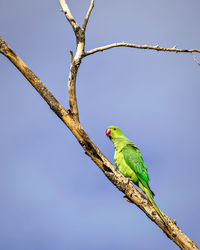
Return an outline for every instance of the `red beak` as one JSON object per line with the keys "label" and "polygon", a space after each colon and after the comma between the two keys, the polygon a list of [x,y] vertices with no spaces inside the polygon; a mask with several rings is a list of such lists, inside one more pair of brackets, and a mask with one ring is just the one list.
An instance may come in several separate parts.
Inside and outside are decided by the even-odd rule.
{"label": "red beak", "polygon": [[111,132],[111,130],[110,129],[106,129],[106,136],[110,136]]}

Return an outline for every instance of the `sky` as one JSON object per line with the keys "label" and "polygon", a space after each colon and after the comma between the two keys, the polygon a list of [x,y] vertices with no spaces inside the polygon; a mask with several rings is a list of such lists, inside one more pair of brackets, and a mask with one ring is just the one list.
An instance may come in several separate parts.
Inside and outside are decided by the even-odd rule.
{"label": "sky", "polygon": [[[0,249],[9,250],[63,250],[140,249],[144,250],[179,249],[171,240],[134,205],[124,201],[123,196],[84,152],[72,134],[50,109],[29,83],[4,56],[0,54],[0,104],[1,108],[0,139]],[[127,48],[115,48],[85,58],[82,62],[77,79],[77,94],[81,123],[93,141],[107,157],[113,163],[114,148],[105,135],[106,126],[116,125],[139,147],[148,168],[151,189],[156,193],[155,200],[159,208],[172,219],[176,219],[178,226],[193,240],[199,245],[200,220],[199,181],[200,169],[198,165],[199,160],[200,122],[199,114],[200,96],[200,68],[194,61],[190,54],[167,53]],[[198,0],[188,1],[182,0],[157,1],[136,0],[116,1],[96,0],[94,9],[88,24],[86,35],[86,50],[116,42],[127,42],[139,44],[159,45],[163,47],[192,48],[200,49],[199,16],[200,3]],[[27,1],[23,0],[13,1],[1,0],[0,17],[1,36],[41,80],[61,103],[68,109],[67,83],[70,61],[69,50],[75,51],[75,38],[71,28],[60,9],[59,1]],[[78,23],[82,25],[90,0],[76,0],[67,2]],[[200,60],[200,55],[196,54],[196,58]]]}

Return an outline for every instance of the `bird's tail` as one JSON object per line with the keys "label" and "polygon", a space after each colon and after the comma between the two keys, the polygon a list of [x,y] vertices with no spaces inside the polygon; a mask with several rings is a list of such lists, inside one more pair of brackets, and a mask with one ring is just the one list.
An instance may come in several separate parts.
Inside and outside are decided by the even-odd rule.
{"label": "bird's tail", "polygon": [[168,224],[167,223],[162,213],[157,206],[153,198],[153,196],[150,190],[147,190],[149,189],[145,187],[145,193],[153,206],[156,211],[166,227],[167,227]]}

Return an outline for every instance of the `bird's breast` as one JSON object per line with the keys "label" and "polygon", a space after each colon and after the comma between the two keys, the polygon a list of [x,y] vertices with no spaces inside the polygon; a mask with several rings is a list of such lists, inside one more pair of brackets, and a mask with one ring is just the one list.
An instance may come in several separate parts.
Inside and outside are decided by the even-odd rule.
{"label": "bird's breast", "polygon": [[114,156],[114,160],[115,164],[116,165],[118,170],[120,171],[123,176],[127,177],[132,179],[135,184],[138,180],[138,178],[134,171],[132,170],[126,162],[125,160],[122,152],[118,152],[116,151]]}

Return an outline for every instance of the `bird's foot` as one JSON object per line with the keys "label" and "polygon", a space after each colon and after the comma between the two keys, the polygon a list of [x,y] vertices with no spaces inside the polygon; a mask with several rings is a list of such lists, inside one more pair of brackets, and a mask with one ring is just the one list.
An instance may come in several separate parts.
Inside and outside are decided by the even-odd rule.
{"label": "bird's foot", "polygon": [[133,182],[131,178],[127,178],[128,180],[128,184],[132,183],[130,184],[134,183]]}

